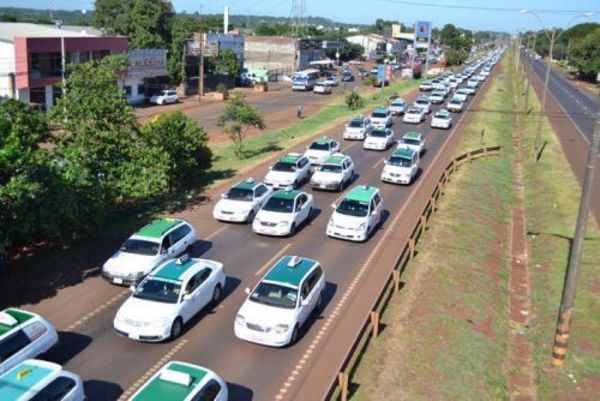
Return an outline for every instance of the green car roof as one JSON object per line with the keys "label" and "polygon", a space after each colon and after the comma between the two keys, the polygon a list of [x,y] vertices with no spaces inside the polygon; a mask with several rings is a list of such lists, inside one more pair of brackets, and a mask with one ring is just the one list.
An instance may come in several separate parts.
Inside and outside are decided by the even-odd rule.
{"label": "green car roof", "polygon": [[17,365],[2,375],[0,377],[0,400],[9,401],[18,400],[26,394],[30,389],[50,375],[54,373],[54,371],[45,367],[31,364],[24,362]]}
{"label": "green car roof", "polygon": [[330,156],[325,160],[324,164],[330,164],[337,165],[341,165],[343,161],[344,161],[346,157],[344,156]]}
{"label": "green car roof", "polygon": [[264,278],[264,280],[274,282],[282,283],[294,287],[298,287],[303,279],[317,262],[312,259],[295,257],[298,263],[293,266],[289,266],[290,262],[294,256],[284,256],[271,268]]}
{"label": "green car roof", "polygon": [[301,155],[290,155],[292,154],[284,156],[280,160],[280,162],[295,164],[296,164],[299,159],[300,159]]}
{"label": "green car roof", "polygon": [[164,265],[155,273],[151,276],[169,280],[180,281],[182,276],[184,275],[186,271],[196,264],[196,262],[194,259],[187,257],[183,257],[174,259]]}
{"label": "green car roof", "polygon": [[407,159],[412,159],[413,156],[415,152],[413,150],[406,148],[400,148],[395,151],[392,155],[392,157],[397,157]]}
{"label": "green car roof", "polygon": [[302,191],[292,190],[278,190],[273,193],[272,197],[282,199],[294,200],[301,192]]}
{"label": "green car roof", "polygon": [[11,309],[7,309],[3,311],[3,312],[17,320],[18,323],[12,326],[7,325],[0,323],[0,336],[4,335],[10,331],[26,322],[34,317],[34,315],[23,311]]}
{"label": "green car roof", "polygon": [[167,370],[188,374],[192,379],[189,386],[164,380],[160,378],[160,373],[152,378],[138,394],[131,401],[182,401],[186,399],[204,378],[208,372],[202,368],[185,364],[174,362],[169,362],[161,371]]}
{"label": "green car roof", "polygon": [[153,238],[160,238],[166,232],[175,226],[181,223],[182,220],[170,218],[161,218],[163,219],[158,219],[141,228],[135,235],[146,237]]}
{"label": "green car roof", "polygon": [[350,200],[366,203],[368,203],[376,192],[377,192],[377,188],[372,186],[365,185],[355,186],[352,190],[351,189],[345,197],[345,199]]}
{"label": "green car roof", "polygon": [[403,137],[403,138],[410,139],[418,140],[421,136],[421,133],[417,131],[408,131]]}
{"label": "green car roof", "polygon": [[328,144],[333,140],[329,137],[325,136],[316,140],[314,143],[316,143],[320,145],[324,145]]}
{"label": "green car roof", "polygon": [[239,189],[249,190],[253,190],[258,184],[258,181],[257,181],[253,179],[249,179],[238,183],[234,185],[234,188]]}

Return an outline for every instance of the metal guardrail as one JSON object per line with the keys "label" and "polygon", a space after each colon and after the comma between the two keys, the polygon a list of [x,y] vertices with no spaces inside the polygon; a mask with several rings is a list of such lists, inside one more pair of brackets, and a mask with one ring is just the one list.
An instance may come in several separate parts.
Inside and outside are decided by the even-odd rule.
{"label": "metal guardrail", "polygon": [[347,401],[348,397],[349,380],[358,366],[358,359],[368,345],[371,338],[376,338],[379,333],[379,319],[394,294],[400,290],[400,278],[410,260],[414,257],[416,245],[426,229],[428,221],[435,212],[438,199],[442,196],[444,187],[453,173],[462,165],[475,159],[499,154],[503,150],[503,146],[493,146],[470,151],[455,158],[446,167],[421,214],[407,242],[402,249],[395,263],[390,276],[379,295],[372,305],[361,329],[357,334],[353,346],[349,349],[342,366],[342,370],[338,374],[337,380],[332,380],[332,385],[326,399],[330,401]]}

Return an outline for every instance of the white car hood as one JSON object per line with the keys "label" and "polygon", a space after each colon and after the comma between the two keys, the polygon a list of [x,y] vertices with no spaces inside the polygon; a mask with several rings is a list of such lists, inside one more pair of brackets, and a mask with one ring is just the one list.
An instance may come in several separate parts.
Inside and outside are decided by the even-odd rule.
{"label": "white car hood", "polygon": [[238,313],[242,315],[247,322],[258,324],[264,327],[272,327],[279,324],[287,324],[291,326],[295,323],[294,318],[295,310],[276,307],[262,304],[248,300],[245,301]]}
{"label": "white car hood", "polygon": [[259,221],[262,221],[274,223],[278,223],[282,221],[291,222],[293,219],[295,213],[284,213],[268,211],[264,210],[260,210],[256,216]]}
{"label": "white car hood", "polygon": [[223,211],[228,211],[249,212],[252,208],[254,202],[249,202],[236,200],[226,199],[222,199],[218,201],[215,207],[216,210]]}
{"label": "white car hood", "polygon": [[278,183],[285,181],[285,182],[290,181],[294,181],[296,177],[296,172],[288,172],[276,171],[272,170],[267,173],[266,178],[265,176],[266,181]]}
{"label": "white car hood", "polygon": [[392,173],[404,175],[410,175],[411,171],[411,167],[405,167],[395,166],[387,164],[384,168],[384,172],[388,173]]}
{"label": "white car hood", "polygon": [[355,134],[360,134],[364,132],[364,128],[362,127],[352,127],[346,126],[345,131],[345,132]]}
{"label": "white car hood", "polygon": [[330,172],[317,171],[312,175],[312,180],[315,182],[338,182],[342,180],[343,174]]}
{"label": "white car hood", "polygon": [[117,251],[111,258],[107,260],[103,267],[106,272],[113,274],[134,274],[140,272],[148,273],[153,268],[159,260],[159,255],[155,255],[149,256]]}
{"label": "white car hood", "polygon": [[416,152],[420,152],[421,150],[421,146],[417,145],[403,143],[399,143],[397,147],[397,149],[408,149],[412,150]]}
{"label": "white car hood", "polygon": [[354,229],[359,227],[363,223],[367,223],[367,217],[352,216],[334,212],[332,218],[334,224],[345,228],[349,228]]}
{"label": "white car hood", "polygon": [[178,304],[167,303],[150,301],[137,298],[132,296],[127,299],[119,309],[117,313],[118,317],[129,319],[140,322],[153,322],[165,318],[171,319],[176,313]]}
{"label": "white car hood", "polygon": [[384,143],[384,145],[387,141],[387,137],[376,137],[370,136],[365,139],[365,143],[368,144],[379,144]]}
{"label": "white car hood", "polygon": [[327,158],[330,154],[330,151],[322,150],[309,149],[305,151],[304,155],[310,159],[312,158],[316,158],[320,160]]}

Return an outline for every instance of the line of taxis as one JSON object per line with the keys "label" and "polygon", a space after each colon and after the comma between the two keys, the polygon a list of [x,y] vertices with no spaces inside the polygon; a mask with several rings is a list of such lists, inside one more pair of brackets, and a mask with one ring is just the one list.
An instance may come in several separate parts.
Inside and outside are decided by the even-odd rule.
{"label": "line of taxis", "polygon": [[[175,339],[181,335],[186,324],[203,309],[217,305],[222,298],[226,282],[224,266],[221,262],[189,256],[197,239],[195,228],[183,219],[161,218],[148,224],[129,237],[102,267],[102,278],[115,285],[129,285],[132,293],[117,311],[112,324],[115,333],[135,341],[158,342]],[[293,236],[304,223],[312,218],[315,200],[313,195],[300,189],[306,182],[314,189],[341,192],[354,182],[356,170],[352,157],[340,152],[341,146],[335,139],[325,136],[311,143],[304,154],[292,153],[282,157],[270,168],[263,181],[250,179],[234,184],[214,206],[213,217],[219,221],[250,224],[254,233],[271,236]],[[317,260],[287,254],[274,263],[255,286],[246,290],[247,297],[232,322],[235,335],[239,339],[271,347],[289,346],[298,340],[301,327],[322,306],[326,280],[323,268]],[[58,334],[52,324],[37,314],[14,308],[0,311],[0,401],[53,400],[80,401],[85,399],[83,383],[80,377],[57,364],[37,359],[58,345]],[[390,107],[374,109],[369,117],[358,116],[349,121],[343,132],[344,140],[363,140],[363,149],[383,151],[397,146],[384,163],[380,178],[383,182],[408,185],[418,176],[420,158],[426,147],[423,135],[416,131],[408,131],[397,141],[391,128],[393,115],[407,115],[417,110],[421,116],[431,111],[431,98],[420,96],[411,107],[400,98],[392,99]],[[192,400],[225,401],[229,398],[227,384],[214,372],[204,367],[172,360],[159,370],[130,397],[130,401],[153,401],[157,400],[188,401]],[[340,202],[332,205],[333,210],[326,227],[326,236],[351,241],[367,241],[382,219],[383,201],[379,188],[371,185],[356,185],[344,193]],[[480,62],[491,68],[498,59],[502,50],[497,50]],[[442,110],[435,113],[433,120],[441,116]]]}

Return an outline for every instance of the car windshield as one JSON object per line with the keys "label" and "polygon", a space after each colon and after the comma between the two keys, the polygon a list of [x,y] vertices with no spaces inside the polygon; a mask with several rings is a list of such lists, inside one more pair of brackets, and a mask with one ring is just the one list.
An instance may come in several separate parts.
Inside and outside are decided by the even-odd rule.
{"label": "car windshield", "polygon": [[320,169],[321,172],[336,173],[341,173],[342,171],[342,167],[341,165],[331,164],[323,164]]}
{"label": "car windshield", "polygon": [[392,102],[392,106],[401,106],[405,105],[405,102],[400,100],[396,101],[394,101]]}
{"label": "car windshield", "polygon": [[250,296],[249,299],[254,302],[266,305],[288,309],[293,309],[295,308],[298,295],[297,289],[272,283],[261,282]]}
{"label": "car windshield", "polygon": [[319,143],[315,142],[310,145],[309,149],[314,150],[329,150],[329,143]]}
{"label": "car windshield", "polygon": [[393,156],[389,159],[388,164],[390,165],[400,167],[411,167],[412,163],[410,159],[405,158],[401,157]]}
{"label": "car windshield", "polygon": [[460,104],[462,103],[460,99],[455,99],[457,98],[453,99],[449,102],[455,104]]}
{"label": "car windshield", "polygon": [[401,141],[401,143],[409,145],[420,145],[420,141],[415,139],[407,138],[403,138]]}
{"label": "car windshield", "polygon": [[296,165],[292,163],[283,162],[279,161],[273,166],[272,170],[276,171],[285,172],[293,172],[297,170]]}
{"label": "car windshield", "polygon": [[136,239],[129,239],[124,242],[120,248],[120,251],[123,252],[149,256],[158,254],[159,248],[159,243],[144,240]]}
{"label": "car windshield", "polygon": [[351,216],[362,217],[366,217],[368,214],[368,202],[361,202],[354,200],[345,199],[337,206],[336,210],[338,213]]}
{"label": "car windshield", "polygon": [[387,114],[382,112],[375,112],[374,114],[373,112],[371,116],[374,118],[386,118],[387,116]]}
{"label": "car windshield", "polygon": [[388,132],[384,130],[373,130],[369,136],[383,138],[387,136],[388,134]]}
{"label": "car windshield", "polygon": [[306,82],[308,80],[305,78],[295,78],[294,77],[293,82],[296,83],[302,84]]}
{"label": "car windshield", "polygon": [[417,99],[416,102],[416,104],[422,105],[426,105],[430,102],[428,100],[424,99]]}
{"label": "car windshield", "polygon": [[265,204],[262,209],[266,211],[284,213],[292,213],[294,206],[294,200],[285,198],[275,197],[271,197]]}
{"label": "car windshield", "polygon": [[181,290],[181,282],[169,281],[151,278],[148,278],[141,283],[136,289],[133,295],[136,298],[153,301],[167,303],[177,303]]}
{"label": "car windshield", "polygon": [[231,200],[244,201],[252,201],[253,199],[253,190],[251,189],[236,188],[234,187],[229,190],[226,195],[226,198]]}
{"label": "car windshield", "polygon": [[349,127],[354,128],[362,128],[364,125],[365,124],[361,121],[353,120],[349,122]]}
{"label": "car windshield", "polygon": [[316,83],[315,86],[321,87],[325,87],[325,84],[323,83]]}
{"label": "car windshield", "polygon": [[449,115],[444,113],[442,114],[436,114],[435,117],[437,119],[448,119],[449,117]]}
{"label": "car windshield", "polygon": [[421,111],[418,109],[411,109],[407,111],[407,114],[421,114]]}
{"label": "car windshield", "polygon": [[157,95],[161,96],[165,96],[168,95],[168,91],[162,91]]}

